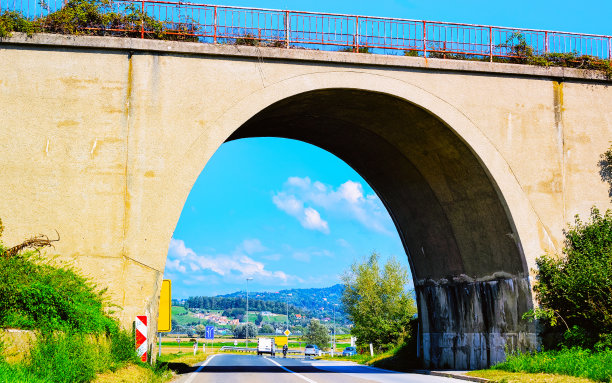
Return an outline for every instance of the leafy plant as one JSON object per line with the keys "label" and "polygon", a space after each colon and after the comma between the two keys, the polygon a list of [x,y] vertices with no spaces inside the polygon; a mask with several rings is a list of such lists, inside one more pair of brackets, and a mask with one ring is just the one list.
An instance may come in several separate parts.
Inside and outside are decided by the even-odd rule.
{"label": "leafy plant", "polygon": [[[534,289],[544,312],[553,313],[564,321],[566,334],[563,343],[568,346],[579,345],[586,347],[611,347],[612,343],[608,343],[612,332],[612,211],[608,210],[604,215],[596,208],[591,209],[590,221],[584,223],[577,215],[574,223],[565,233],[565,246],[561,257],[545,255],[537,259],[537,280]],[[558,325],[554,321],[550,325]]]}
{"label": "leafy plant", "polygon": [[330,337],[328,328],[321,324],[319,320],[315,319],[311,319],[306,329],[304,336],[304,340],[308,343],[317,345],[321,349],[326,349],[329,347]]}
{"label": "leafy plant", "polygon": [[355,47],[351,47],[347,46],[348,47],[344,47],[339,50],[341,52],[347,52],[366,53],[372,53],[370,48],[368,47],[360,46],[357,50]]}
{"label": "leafy plant", "polygon": [[6,11],[0,15],[0,38],[5,37],[10,37],[12,32],[21,32],[25,33],[29,36],[34,35],[32,34],[40,31],[40,29],[36,23],[24,17],[20,12],[12,11]]}
{"label": "leafy plant", "polygon": [[[247,334],[249,339],[255,338],[258,334],[258,330],[254,323],[250,322],[247,324],[241,324],[235,327],[233,331],[235,339],[236,338],[247,338]],[[248,335],[247,332],[247,325],[248,327]]]}
{"label": "leafy plant", "polygon": [[410,337],[409,321],[415,316],[417,311],[414,300],[407,290],[408,276],[406,268],[400,264],[397,259],[391,258],[381,267],[378,254],[372,253],[370,257],[361,263],[356,262],[351,267],[342,277],[345,287],[342,300],[345,310],[354,324],[351,333],[356,336],[360,344],[372,343],[377,349],[389,349]]}
{"label": "leafy plant", "polygon": [[512,372],[545,373],[574,376],[581,377],[603,382],[610,382],[612,378],[612,350],[597,352],[579,348],[574,348],[557,351],[552,350],[535,353],[514,353],[506,356],[506,361],[491,368]]}

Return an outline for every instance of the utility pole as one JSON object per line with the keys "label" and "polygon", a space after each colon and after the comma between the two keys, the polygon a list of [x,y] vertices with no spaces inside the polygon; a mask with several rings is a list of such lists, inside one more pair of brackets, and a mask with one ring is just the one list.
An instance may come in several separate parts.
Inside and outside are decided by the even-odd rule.
{"label": "utility pole", "polygon": [[246,329],[245,327],[246,335],[246,340],[245,347],[248,348],[248,341],[249,337],[248,330],[249,318],[248,299],[248,281],[253,279],[252,277],[248,277],[247,279],[246,277]]}

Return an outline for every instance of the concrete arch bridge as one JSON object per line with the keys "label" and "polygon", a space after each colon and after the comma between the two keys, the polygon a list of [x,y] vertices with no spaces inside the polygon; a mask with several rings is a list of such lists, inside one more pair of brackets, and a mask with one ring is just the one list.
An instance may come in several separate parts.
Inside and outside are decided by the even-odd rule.
{"label": "concrete arch bridge", "polygon": [[0,191],[0,214],[7,227],[5,242],[9,244],[33,233],[62,233],[56,251],[71,260],[102,286],[109,286],[113,298],[121,307],[124,324],[145,313],[156,317],[159,291],[170,239],[192,185],[218,147],[230,139],[267,136],[291,138],[314,144],[338,156],[362,175],[377,192],[391,214],[406,250],[417,291],[423,356],[428,367],[479,368],[503,359],[505,347],[531,349],[538,345],[535,327],[520,318],[534,303],[530,275],[539,254],[561,251],[564,227],[576,214],[587,215],[591,206],[609,207],[608,185],[601,181],[597,165],[612,136],[612,87],[599,73],[573,69],[334,52],[97,37],[72,37],[40,34],[33,37],[18,34],[0,41]]}

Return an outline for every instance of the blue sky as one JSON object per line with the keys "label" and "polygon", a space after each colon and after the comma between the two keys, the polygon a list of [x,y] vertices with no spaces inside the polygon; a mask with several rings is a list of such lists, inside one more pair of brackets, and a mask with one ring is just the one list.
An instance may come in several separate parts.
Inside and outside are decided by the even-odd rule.
{"label": "blue sky", "polygon": [[[339,275],[355,261],[376,250],[384,258],[394,255],[405,261],[405,253],[391,219],[372,189],[355,171],[331,154],[308,144],[284,139],[260,138],[240,140],[223,144],[206,166],[193,188],[184,208],[169,248],[165,277],[173,280],[173,298],[182,298],[194,295],[215,295],[246,289],[245,277],[253,277],[248,290],[276,291],[285,288],[326,287],[339,282]],[[476,1],[391,1],[313,1],[303,2],[280,0],[251,1],[247,0],[229,0],[220,2],[206,1],[212,4],[357,14],[554,30],[612,35],[609,18],[612,13],[612,1],[529,1],[515,0],[511,2]]]}
{"label": "blue sky", "polygon": [[253,138],[239,140],[223,144],[206,166],[189,195],[171,242],[165,276],[173,280],[173,297],[180,297],[201,294],[216,294],[244,290],[247,276],[253,276],[249,289],[269,291],[297,287],[326,287],[339,282],[338,276],[355,260],[376,251],[385,257],[392,255],[405,257],[398,235],[386,210],[368,184],[350,167],[333,155],[314,146],[297,141],[277,138]]}

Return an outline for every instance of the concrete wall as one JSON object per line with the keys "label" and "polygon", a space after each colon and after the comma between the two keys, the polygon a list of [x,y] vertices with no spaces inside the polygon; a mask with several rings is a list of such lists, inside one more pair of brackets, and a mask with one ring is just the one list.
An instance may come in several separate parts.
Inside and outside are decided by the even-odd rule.
{"label": "concrete wall", "polygon": [[561,250],[563,229],[576,213],[586,217],[591,206],[609,207],[608,185],[600,179],[597,163],[612,137],[612,89],[599,73],[569,69],[361,54],[92,37],[17,35],[0,41],[0,159],[2,169],[0,213],[6,227],[4,242],[10,245],[33,233],[60,233],[62,240],[54,250],[110,290],[114,301],[123,307],[120,318],[128,325],[140,313],[156,317],[158,296],[169,242],[192,185],[218,147],[228,139],[269,135],[304,140],[331,151],[356,169],[379,194],[392,215],[405,246],[417,288],[426,362],[438,367],[477,368],[500,359],[505,345],[530,348],[536,345],[535,329],[519,319],[522,313],[533,305],[529,278],[537,255]]}

